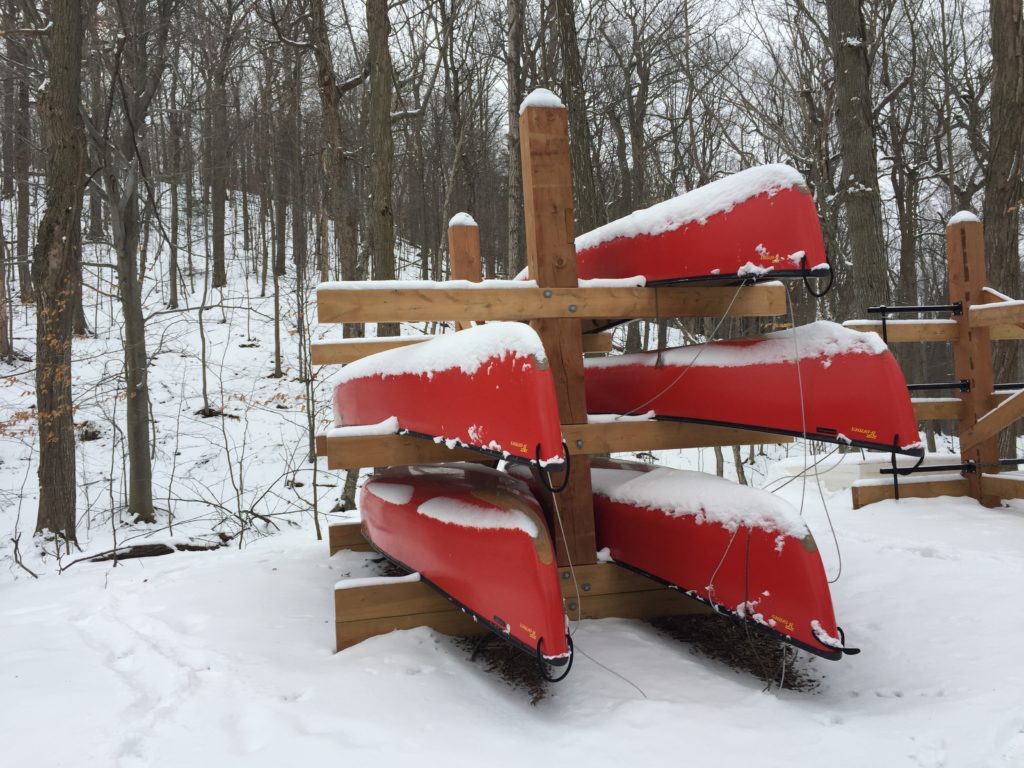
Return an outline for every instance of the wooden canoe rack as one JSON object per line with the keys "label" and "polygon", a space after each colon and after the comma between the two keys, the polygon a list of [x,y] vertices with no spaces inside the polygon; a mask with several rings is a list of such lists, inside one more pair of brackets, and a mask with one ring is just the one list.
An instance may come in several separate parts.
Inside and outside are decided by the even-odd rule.
{"label": "wooden canoe rack", "polygon": [[[1000,506],[1002,499],[1024,498],[1024,479],[998,476],[998,433],[1024,416],[1024,390],[993,391],[992,341],[1024,341],[1024,301],[1015,300],[986,286],[986,269],[982,223],[973,217],[952,222],[946,228],[950,304],[961,304],[962,313],[946,320],[886,320],[857,320],[844,323],[854,330],[883,332],[888,343],[952,343],[955,381],[967,380],[970,389],[951,398],[914,398],[913,403],[917,420],[954,420],[958,421],[962,463],[973,462],[979,470],[932,477],[926,475],[899,480],[900,497],[931,498],[947,495],[972,497],[988,507]],[[892,479],[859,481],[851,488],[854,509],[896,496]]]}
{"label": "wooden canoe rack", "polygon": [[[617,566],[597,562],[589,456],[600,453],[747,444],[788,443],[791,438],[725,427],[649,421],[588,423],[584,398],[583,354],[610,351],[610,335],[585,332],[616,319],[667,317],[778,317],[788,313],[785,286],[775,283],[744,287],[737,296],[736,287],[580,287],[577,276],[567,116],[564,108],[530,106],[520,116],[527,257],[534,286],[512,287],[508,282],[452,285],[415,283],[323,284],[317,291],[318,321],[326,323],[529,320],[543,341],[555,383],[563,432],[573,458],[568,483],[558,500],[562,524],[554,533],[568,616],[644,618],[707,611],[701,604]],[[422,582],[397,581],[335,590],[337,649],[397,629],[427,626],[448,634],[478,634],[482,628]],[[334,469],[487,460],[482,455],[407,436],[340,436],[318,435],[315,451]],[[397,339],[343,340],[314,343],[312,353],[313,364],[346,364],[381,351],[423,341],[418,337]],[[479,237],[475,224],[456,220],[448,231],[453,279],[480,283]],[[329,533],[331,552],[369,549],[356,524],[331,525]],[[570,576],[569,563],[575,570],[580,593]]]}

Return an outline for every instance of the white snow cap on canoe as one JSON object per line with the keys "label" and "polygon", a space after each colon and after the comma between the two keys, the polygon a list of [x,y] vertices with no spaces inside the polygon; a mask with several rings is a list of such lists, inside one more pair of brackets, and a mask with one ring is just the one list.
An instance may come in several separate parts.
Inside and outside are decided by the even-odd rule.
{"label": "white snow cap on canoe", "polygon": [[537,88],[527,95],[520,105],[519,113],[521,116],[528,107],[564,108],[564,105],[558,96],[548,89],[542,88]]}
{"label": "white snow cap on canoe", "polygon": [[948,221],[947,226],[952,226],[958,224],[970,222],[973,223],[980,223],[980,220],[977,215],[970,211],[962,210],[953,215]]}
{"label": "white snow cap on canoe", "polygon": [[465,212],[458,212],[449,220],[448,227],[450,228],[460,226],[478,227],[477,223],[469,213]]}
{"label": "white snow cap on canoe", "polygon": [[484,506],[468,503],[456,498],[436,497],[424,502],[417,507],[417,513],[448,524],[483,530],[520,530],[535,539],[538,535],[538,529],[535,522],[523,511],[512,508],[506,509],[490,506]]}
{"label": "white snow cap on canoe", "polygon": [[437,372],[458,368],[467,374],[472,374],[490,360],[508,355],[519,357],[534,356],[539,362],[546,361],[543,344],[534,330],[528,324],[513,322],[492,322],[451,334],[444,334],[414,345],[396,348],[365,357],[344,367],[334,380],[335,384],[375,375],[390,376],[409,374],[429,376]]}
{"label": "white snow cap on canoe", "polygon": [[804,178],[797,170],[785,164],[772,164],[747,169],[650,207],[637,211],[577,237],[575,241],[577,253],[619,238],[631,238],[643,235],[656,235],[671,231],[693,222],[704,223],[713,215],[731,210],[737,204],[762,193],[772,195],[784,189],[806,185]]}
{"label": "white snow cap on canoe", "polygon": [[400,506],[407,504],[411,501],[415,490],[411,485],[372,479],[363,486],[365,491],[388,503]]}
{"label": "white snow cap on canoe", "polygon": [[[844,354],[883,354],[888,348],[877,333],[855,331],[829,321],[820,321],[810,324],[763,335],[753,344],[710,343],[670,349],[661,354],[661,364],[677,366],[714,367],[726,368],[794,361],[798,349],[800,360],[817,359],[827,368],[834,356]],[[652,352],[585,359],[585,366],[595,368],[625,365],[658,365],[658,353]]]}
{"label": "white snow cap on canoe", "polygon": [[800,538],[810,533],[796,508],[770,492],[745,486],[702,472],[665,468],[643,471],[594,468],[591,473],[594,493],[615,502],[661,511],[670,517],[695,516],[700,523],[716,523],[730,531],[749,526]]}

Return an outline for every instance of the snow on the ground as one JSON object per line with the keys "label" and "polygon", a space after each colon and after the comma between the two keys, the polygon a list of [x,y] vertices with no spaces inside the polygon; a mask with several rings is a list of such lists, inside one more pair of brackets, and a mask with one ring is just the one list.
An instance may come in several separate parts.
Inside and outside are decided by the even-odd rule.
{"label": "snow on the ground", "polygon": [[[536,706],[444,637],[425,629],[391,633],[334,654],[332,587],[340,578],[375,575],[368,555],[344,552],[331,557],[307,527],[254,541],[245,548],[128,561],[120,565],[80,563],[61,574],[0,585],[0,735],[7,765],[70,766],[292,765],[326,761],[374,765],[475,766],[482,760],[508,766],[541,761],[577,765],[668,765],[867,766],[1019,766],[1024,764],[1024,670],[1017,647],[1024,620],[1016,607],[1024,573],[1024,508],[991,510],[957,499],[887,501],[855,512],[845,492],[825,493],[842,550],[843,574],[832,590],[840,623],[863,654],[834,663],[808,657],[801,664],[822,681],[816,692],[764,691],[762,683],[661,634],[646,623],[628,620],[583,621],[574,627],[578,653],[572,674]],[[806,489],[804,510],[832,575],[838,563],[814,481]],[[710,451],[666,452],[662,459],[677,466],[707,465]],[[791,478],[761,460],[757,484],[773,488]],[[796,479],[779,492],[799,506],[804,484]],[[43,738],[43,727],[59,722],[61,738]]]}

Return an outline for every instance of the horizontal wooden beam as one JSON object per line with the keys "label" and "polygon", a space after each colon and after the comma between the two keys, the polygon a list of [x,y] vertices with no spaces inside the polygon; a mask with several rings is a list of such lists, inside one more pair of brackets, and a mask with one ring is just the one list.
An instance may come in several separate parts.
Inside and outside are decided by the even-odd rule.
{"label": "horizontal wooden beam", "polygon": [[977,305],[971,306],[968,312],[968,322],[973,327],[989,327],[999,325],[1018,325],[1024,323],[1024,301],[1012,301]]}
{"label": "horizontal wooden beam", "polygon": [[[311,360],[313,365],[349,364],[365,357],[395,348],[410,346],[434,338],[430,335],[370,339],[335,339],[315,341],[311,345]],[[612,335],[608,333],[587,334],[583,339],[583,353],[604,353],[612,351]]]}
{"label": "horizontal wooden beam", "polygon": [[[946,342],[955,340],[958,335],[958,328],[955,320],[892,320],[886,322],[886,337],[888,343],[915,342]],[[864,332],[875,332],[882,336],[882,322],[875,320],[858,320],[848,320],[842,325],[853,330]]]}
{"label": "horizontal wooden beam", "polygon": [[[336,631],[337,649],[341,650],[370,637],[399,629],[428,626],[444,634],[463,635],[482,634],[484,630],[446,598],[424,583],[395,580],[390,583],[376,583],[365,586],[355,585],[335,591]],[[601,563],[575,567],[574,573],[567,568],[560,569],[560,583],[566,612],[570,619],[619,617],[644,618],[709,612],[706,607],[678,592],[616,565]]]}
{"label": "horizontal wooden beam", "polygon": [[364,551],[372,551],[372,548],[362,535],[360,522],[340,523],[331,524],[328,529],[328,536],[329,550],[331,555],[341,550]]}
{"label": "horizontal wooden beam", "polygon": [[329,469],[358,469],[368,467],[395,466],[466,461],[475,462],[485,462],[493,459],[476,452],[460,448],[449,449],[444,445],[420,438],[404,435],[359,436],[351,437],[328,437],[324,435],[316,435],[316,455],[327,457]]}
{"label": "horizontal wooden beam", "polygon": [[[968,494],[969,488],[967,478],[943,476],[932,479],[899,480],[900,498],[933,498],[941,496],[964,496]],[[858,481],[851,488],[853,508],[858,509],[869,504],[894,498],[894,488],[891,479],[887,481],[880,480]]]}
{"label": "horizontal wooden beam", "polygon": [[[887,323],[887,343],[924,342],[952,342],[958,338],[958,328],[955,320],[892,320]],[[1024,326],[997,324],[990,327],[991,339],[995,341],[1016,340],[1024,340]],[[882,323],[876,320],[852,320],[844,322],[844,326],[856,331],[882,333]]]}
{"label": "horizontal wooden beam", "polygon": [[912,403],[915,417],[918,421],[957,420],[961,418],[963,413],[963,402],[957,398],[913,398]]}
{"label": "horizontal wooden beam", "polygon": [[[721,445],[779,444],[792,442],[792,438],[753,431],[706,425],[659,421],[625,421],[562,426],[562,432],[570,448],[570,453],[591,455],[613,452],[701,447]],[[407,435],[347,436],[329,437],[319,434],[316,439],[317,456],[327,456],[329,469],[353,469],[377,466],[394,466],[461,461],[484,462],[494,460],[477,452],[461,448],[448,449],[445,445]]]}
{"label": "horizontal wooden beam", "polygon": [[1016,421],[1024,416],[1024,390],[1018,390],[980,417],[972,427],[960,435],[960,442],[961,452],[964,453],[980,443],[996,435]]}
{"label": "horizontal wooden beam", "polygon": [[997,496],[1001,499],[1024,499],[1024,477],[1018,476],[1009,476],[998,474],[984,474],[981,479],[982,492],[987,495]]}
{"label": "horizontal wooden beam", "polygon": [[787,295],[785,285],[773,283],[738,288],[734,287],[661,286],[657,287],[511,288],[402,288],[397,280],[394,288],[324,287],[317,290],[318,321],[323,323],[400,322],[454,320],[532,320],[552,318],[597,319],[673,317],[720,317],[728,314],[732,317],[779,316],[787,313]]}

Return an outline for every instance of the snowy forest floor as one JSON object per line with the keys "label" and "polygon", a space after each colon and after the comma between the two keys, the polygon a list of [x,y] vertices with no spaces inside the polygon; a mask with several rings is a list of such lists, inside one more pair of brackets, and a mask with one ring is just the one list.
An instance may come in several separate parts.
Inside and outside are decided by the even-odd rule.
{"label": "snowy forest floor", "polygon": [[[842,557],[842,577],[832,586],[837,617],[861,655],[830,663],[801,654],[796,664],[807,690],[782,690],[645,622],[611,619],[574,624],[578,658],[568,681],[546,688],[541,699],[471,659],[465,645],[425,629],[391,633],[335,655],[332,587],[341,577],[373,573],[377,567],[367,555],[343,552],[331,557],[314,533],[302,382],[297,381],[296,297],[290,292],[283,303],[284,378],[272,380],[272,301],[235,260],[229,289],[205,312],[210,401],[227,415],[203,420],[197,312],[154,314],[148,324],[155,433],[154,486],[161,519],[150,527],[125,520],[121,336],[116,302],[87,288],[87,315],[97,337],[74,342],[76,421],[97,439],[78,441],[81,550],[60,555],[32,540],[36,500],[33,372],[28,361],[0,368],[0,737],[5,764],[40,766],[288,765],[329,761],[349,764],[449,766],[538,763],[616,765],[912,766],[1016,768],[1024,764],[1024,667],[1017,652],[1024,619],[1015,609],[1024,579],[1024,503],[995,511],[958,499],[887,502],[852,511],[844,474],[858,457],[823,461],[821,495],[813,478],[784,483],[803,467],[803,444],[771,448],[747,470],[754,486],[770,488],[800,507],[815,534],[830,576],[840,569],[825,507],[830,512]],[[228,548],[112,563],[70,562],[123,544],[212,536],[222,531],[234,537]],[[340,477],[319,472],[322,522],[358,519],[355,512],[324,514],[339,499]],[[660,452],[663,464],[714,471],[711,451]],[[17,309],[16,345],[32,355],[32,311]],[[107,269],[87,279],[107,295],[114,293]],[[150,281],[147,312],[163,309],[156,281]],[[327,385],[320,382],[316,401],[327,403]],[[86,261],[108,261],[108,255],[89,253]]]}

